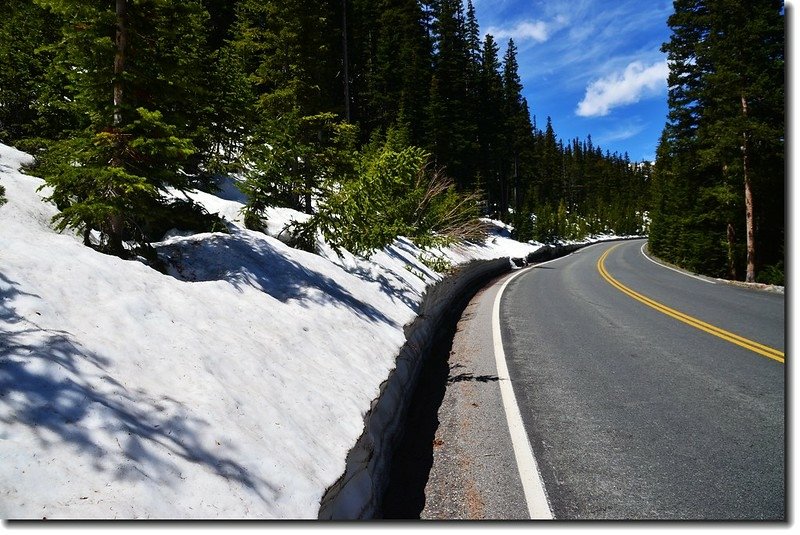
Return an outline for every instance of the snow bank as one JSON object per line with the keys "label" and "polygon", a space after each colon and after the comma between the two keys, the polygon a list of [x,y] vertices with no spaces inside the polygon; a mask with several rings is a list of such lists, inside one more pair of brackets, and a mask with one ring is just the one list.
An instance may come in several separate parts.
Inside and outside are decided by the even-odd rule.
{"label": "snow bank", "polygon": [[[443,278],[424,265],[419,257],[433,254],[457,265],[476,258],[523,257],[538,247],[516,243],[500,230],[485,244],[425,253],[403,238],[367,260],[325,251],[319,256],[292,249],[273,237],[245,230],[241,224],[241,200],[230,186],[217,195],[193,191],[190,196],[229,221],[231,232],[169,237],[155,246],[171,271],[164,275],[139,263],[101,254],[83,246],[78,236],[53,232],[50,222],[56,208],[42,201],[41,180],[18,172],[30,156],[0,144],[0,178],[9,201],[0,212],[0,517],[17,519],[208,518],[316,518],[323,493],[344,473],[346,456],[364,431],[364,418],[396,364],[397,355],[406,341],[402,328],[416,317],[427,287]],[[272,235],[298,213],[276,210],[270,214]]]}
{"label": "snow bank", "polygon": [[347,468],[342,477],[323,498],[319,515],[321,519],[352,519],[373,518],[381,513],[382,498],[388,486],[390,469],[396,443],[403,435],[406,415],[424,362],[446,323],[460,312],[476,291],[488,281],[512,269],[508,257],[494,260],[475,260],[458,268],[455,272],[428,289],[418,316],[413,323],[405,329],[407,343],[402,347],[395,369],[381,387],[381,395],[374,403],[365,421],[365,431],[347,457]]}

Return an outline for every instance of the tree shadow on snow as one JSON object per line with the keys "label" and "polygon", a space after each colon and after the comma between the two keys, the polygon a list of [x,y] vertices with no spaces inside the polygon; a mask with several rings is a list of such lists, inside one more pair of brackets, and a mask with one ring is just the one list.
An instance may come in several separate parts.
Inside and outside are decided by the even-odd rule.
{"label": "tree shadow on snow", "polygon": [[362,267],[348,268],[348,272],[358,277],[364,281],[378,284],[382,292],[394,301],[399,301],[416,313],[419,309],[419,301],[412,298],[406,294],[406,290],[402,287],[399,281],[395,284],[389,278],[382,274],[374,272]]}
{"label": "tree shadow on snow", "polygon": [[[20,295],[39,297],[20,291],[17,283],[0,274],[0,424],[0,437],[7,438],[22,426],[29,428],[38,441],[26,447],[39,451],[57,448],[59,443],[69,446],[74,452],[92,459],[93,469],[99,472],[114,472],[108,478],[113,481],[151,479],[162,485],[173,485],[181,479],[180,468],[170,457],[174,456],[204,466],[223,479],[243,485],[259,495],[264,502],[273,501],[279,490],[262,479],[249,473],[248,469],[223,453],[232,449],[229,445],[217,452],[207,445],[212,430],[207,422],[192,415],[183,404],[166,396],[155,399],[143,390],[130,391],[121,379],[109,375],[110,360],[80,347],[66,332],[41,328],[32,321],[18,315],[12,303]],[[63,457],[54,462],[68,463],[71,459]]]}
{"label": "tree shadow on snow", "polygon": [[[304,305],[311,303],[346,307],[361,317],[373,322],[395,325],[394,321],[372,305],[356,298],[344,287],[326,274],[312,269],[281,254],[271,242],[250,233],[235,231],[231,234],[206,235],[201,241],[191,241],[159,247],[160,257],[170,266],[170,274],[180,280],[191,282],[212,281],[226,281],[241,291],[248,287],[255,288],[282,302],[296,301]],[[318,260],[318,256],[309,254],[309,259]]]}
{"label": "tree shadow on snow", "polygon": [[[404,240],[398,239],[391,245],[384,250],[390,256],[406,264],[411,266],[420,264],[420,262],[417,258],[412,244]],[[434,283],[433,277],[431,277],[432,280],[428,281],[428,284]]]}

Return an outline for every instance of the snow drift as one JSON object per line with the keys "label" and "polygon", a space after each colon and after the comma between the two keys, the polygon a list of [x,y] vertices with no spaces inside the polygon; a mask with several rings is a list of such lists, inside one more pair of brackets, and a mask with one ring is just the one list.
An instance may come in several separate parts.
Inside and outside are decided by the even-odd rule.
{"label": "snow drift", "polygon": [[[458,265],[476,258],[523,257],[538,246],[514,242],[502,226],[485,244],[424,252],[403,238],[366,260],[346,254],[341,258],[325,247],[319,256],[290,248],[276,238],[244,229],[239,218],[241,200],[228,183],[218,195],[191,191],[192,198],[228,220],[230,232],[169,237],[155,246],[170,268],[166,275],[142,264],[96,253],[71,234],[53,232],[50,222],[56,208],[42,201],[41,180],[18,171],[30,156],[0,144],[0,178],[9,201],[0,210],[0,517],[9,519],[218,518],[316,518],[323,492],[344,472],[346,455],[363,431],[364,418],[405,341],[403,327],[415,318],[427,286],[442,278],[419,259],[433,255]],[[275,209],[270,215],[270,228],[276,235],[287,220],[300,214]]]}

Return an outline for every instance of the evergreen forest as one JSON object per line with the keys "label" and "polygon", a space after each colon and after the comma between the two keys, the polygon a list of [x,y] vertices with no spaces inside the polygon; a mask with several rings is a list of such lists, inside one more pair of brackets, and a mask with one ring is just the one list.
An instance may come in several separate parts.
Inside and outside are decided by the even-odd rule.
{"label": "evergreen forest", "polygon": [[[213,189],[217,175],[237,175],[248,200],[244,218],[249,229],[264,230],[269,207],[289,207],[311,215],[291,228],[293,245],[311,250],[320,234],[334,247],[365,255],[404,235],[424,246],[484,237],[483,216],[512,224],[516,240],[548,243],[603,233],[651,235],[650,249],[667,260],[706,273],[751,279],[750,263],[778,277],[783,268],[783,207],[781,195],[783,180],[783,38],[781,2],[678,0],[670,23],[675,35],[665,46],[673,69],[670,82],[670,116],[654,165],[601,149],[591,138],[560,140],[549,116],[524,98],[515,43],[510,39],[503,45],[481,31],[471,0],[128,0],[0,0],[0,141],[33,153],[33,172],[45,179],[59,213],[54,226],[81,232],[87,245],[114,255],[154,257],[150,245],[171,228],[225,231],[221,220],[174,193],[191,188]],[[752,257],[744,205],[746,190],[755,198],[753,241],[759,244]]]}
{"label": "evergreen forest", "polygon": [[669,57],[669,117],[659,144],[652,179],[652,199],[649,247],[658,256],[694,271],[718,277],[783,285],[785,248],[785,21],[783,2],[774,0],[676,0],[668,23],[672,31],[671,39],[661,48]]}

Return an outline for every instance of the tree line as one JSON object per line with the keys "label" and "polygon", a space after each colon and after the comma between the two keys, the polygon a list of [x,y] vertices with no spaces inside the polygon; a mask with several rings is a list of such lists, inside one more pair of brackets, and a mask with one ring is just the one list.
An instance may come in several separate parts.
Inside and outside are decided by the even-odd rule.
{"label": "tree line", "polygon": [[675,11],[668,22],[673,34],[663,48],[669,57],[669,118],[659,143],[652,187],[652,219],[648,245],[656,255],[698,272],[724,278],[784,284],[785,226],[785,41],[783,1],[775,0],[675,0]]}
{"label": "tree line", "polygon": [[224,230],[220,220],[170,191],[212,187],[215,174],[239,174],[248,197],[244,221],[250,229],[264,229],[269,206],[286,206],[311,215],[292,226],[294,244],[311,249],[319,232],[334,246],[365,254],[404,234],[424,244],[482,237],[478,216],[489,216],[513,223],[517,239],[549,241],[600,232],[635,233],[645,231],[651,167],[594,145],[590,139],[558,140],[549,116],[542,130],[522,93],[516,45],[510,38],[504,51],[492,35],[481,35],[472,0],[350,0],[234,0],[3,0],[5,17],[0,22],[0,140],[33,152],[36,171],[51,188],[50,199],[58,206],[57,227],[82,230],[86,244],[119,255],[129,254],[130,242],[144,251],[170,227]]}

